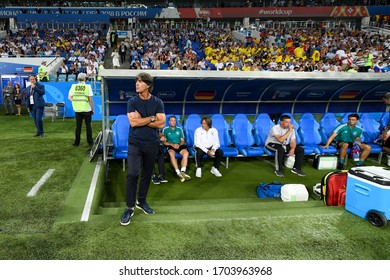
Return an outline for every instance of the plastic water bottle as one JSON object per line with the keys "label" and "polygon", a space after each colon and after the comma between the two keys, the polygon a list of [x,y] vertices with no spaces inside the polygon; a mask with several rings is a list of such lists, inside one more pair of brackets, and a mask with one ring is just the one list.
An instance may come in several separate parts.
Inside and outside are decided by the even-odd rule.
{"label": "plastic water bottle", "polygon": [[352,156],[353,160],[357,162],[358,161],[360,160],[360,148],[358,144],[354,144],[353,147],[352,152]]}

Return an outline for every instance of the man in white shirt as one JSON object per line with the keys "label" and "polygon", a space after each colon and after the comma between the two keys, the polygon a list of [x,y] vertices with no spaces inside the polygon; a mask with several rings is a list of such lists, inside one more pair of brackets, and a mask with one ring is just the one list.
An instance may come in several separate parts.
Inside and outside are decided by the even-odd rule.
{"label": "man in white shirt", "polygon": [[265,147],[269,150],[275,153],[275,174],[279,177],[284,177],[283,168],[283,159],[286,152],[290,156],[295,156],[295,162],[291,172],[300,176],[306,176],[301,169],[304,155],[304,149],[296,144],[296,137],[294,127],[291,123],[291,117],[287,115],[282,115],[280,118],[280,123],[272,127],[268,135],[265,143]]}
{"label": "man in white shirt", "polygon": [[195,158],[197,167],[196,172],[196,177],[200,178],[202,175],[202,160],[204,155],[206,154],[214,160],[214,163],[211,169],[211,173],[218,177],[222,177],[222,175],[218,170],[223,156],[223,152],[220,148],[220,143],[218,135],[218,130],[212,127],[212,122],[211,118],[207,117],[203,117],[201,121],[201,126],[195,130],[194,139]]}

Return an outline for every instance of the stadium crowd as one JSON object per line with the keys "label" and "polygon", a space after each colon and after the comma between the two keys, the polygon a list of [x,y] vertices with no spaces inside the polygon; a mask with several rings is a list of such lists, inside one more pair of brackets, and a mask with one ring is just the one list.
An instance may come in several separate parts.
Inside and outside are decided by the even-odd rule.
{"label": "stadium crowd", "polygon": [[202,28],[184,28],[172,30],[168,27],[151,30],[142,30],[131,40],[127,38],[125,43],[129,51],[130,69],[137,69],[206,70],[229,71],[294,71],[317,72],[339,71],[360,72],[385,72],[389,71],[390,36],[367,33],[357,30],[350,30],[346,27],[340,26],[330,29],[317,25],[307,29],[299,28],[293,30],[265,28],[260,31],[260,39],[249,37],[245,43],[235,39],[232,32],[215,27],[211,24]]}
{"label": "stadium crowd", "polygon": [[237,0],[211,1],[204,0],[190,1],[165,0],[157,1],[148,0],[134,1],[67,1],[59,0],[55,1],[51,0],[18,0],[16,1],[3,1],[1,5],[6,7],[9,6],[34,7],[114,7],[142,7],[142,6],[163,8],[174,5],[175,7],[182,8],[189,8],[193,7],[197,8],[234,7],[276,7],[299,6],[330,6],[353,5],[369,5],[373,6],[384,5],[388,5],[388,1],[384,0],[261,0],[257,1],[245,0],[241,1]]}
{"label": "stadium crowd", "polygon": [[[321,72],[388,72],[390,68],[389,60],[390,44],[390,36],[383,35],[356,30],[352,30],[342,25],[331,28],[325,28],[322,24],[318,23],[302,28],[289,29],[268,27],[261,29],[259,38],[247,37],[245,42],[234,38],[232,30],[222,29],[211,23],[201,25],[184,25],[173,30],[168,22],[162,22],[157,26],[151,25],[147,28],[138,30],[131,39],[127,37],[123,42],[127,50],[126,57],[126,65],[122,59],[122,70],[124,65],[131,69],[209,70],[226,71],[276,71]],[[96,75],[99,65],[105,58],[109,47],[103,33],[97,30],[88,30],[82,25],[76,30],[51,30],[40,28],[36,23],[32,23],[27,29],[9,33],[6,37],[0,39],[0,57],[41,56],[55,56],[62,57],[65,63],[59,71],[67,74],[88,73],[88,64],[93,64]],[[122,42],[118,41],[112,48],[119,47]]]}

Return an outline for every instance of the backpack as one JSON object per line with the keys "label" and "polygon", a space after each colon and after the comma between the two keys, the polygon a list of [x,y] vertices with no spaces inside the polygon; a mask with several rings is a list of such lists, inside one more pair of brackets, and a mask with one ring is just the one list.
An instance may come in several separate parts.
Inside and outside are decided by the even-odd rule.
{"label": "backpack", "polygon": [[260,183],[260,184],[257,188],[257,196],[260,198],[279,198],[281,195],[281,189],[283,185],[277,181],[275,181],[271,183]]}
{"label": "backpack", "polygon": [[345,193],[347,182],[347,171],[333,171],[335,172],[330,172],[325,175],[322,179],[321,184],[321,199],[326,205],[331,206],[341,206],[345,205]]}

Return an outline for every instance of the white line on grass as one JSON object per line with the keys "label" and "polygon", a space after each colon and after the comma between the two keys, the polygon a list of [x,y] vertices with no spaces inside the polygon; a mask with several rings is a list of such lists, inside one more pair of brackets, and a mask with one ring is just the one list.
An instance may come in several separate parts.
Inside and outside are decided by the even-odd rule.
{"label": "white line on grass", "polygon": [[54,169],[48,169],[44,175],[41,178],[33,187],[27,195],[27,197],[34,197],[37,193],[41,187],[49,178],[53,173],[56,170]]}
{"label": "white line on grass", "polygon": [[92,180],[90,186],[89,190],[85,204],[83,212],[81,217],[81,221],[88,221],[91,208],[94,194],[96,188],[97,180],[98,177],[101,164],[101,157],[99,157],[96,165]]}

